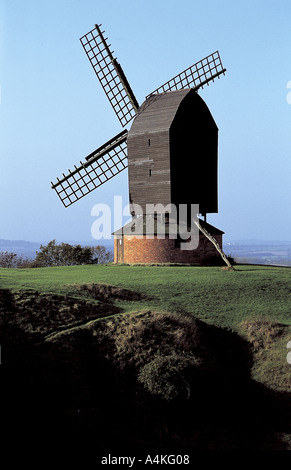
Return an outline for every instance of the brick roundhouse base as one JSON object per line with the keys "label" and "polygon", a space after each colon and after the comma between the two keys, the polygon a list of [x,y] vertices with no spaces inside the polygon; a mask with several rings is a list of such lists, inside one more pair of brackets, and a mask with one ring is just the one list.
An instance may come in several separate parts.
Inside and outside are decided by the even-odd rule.
{"label": "brick roundhouse base", "polygon": [[[214,246],[201,232],[199,235],[199,243],[197,248],[193,250],[182,250],[175,239],[170,239],[167,235],[165,239],[159,239],[156,235],[151,239],[141,236],[136,236],[124,235],[121,237],[115,236],[114,243],[114,263],[140,264],[155,263],[155,264],[168,263],[190,264],[199,265],[204,264],[213,257],[221,257]],[[222,234],[214,234],[213,236],[222,248]]]}

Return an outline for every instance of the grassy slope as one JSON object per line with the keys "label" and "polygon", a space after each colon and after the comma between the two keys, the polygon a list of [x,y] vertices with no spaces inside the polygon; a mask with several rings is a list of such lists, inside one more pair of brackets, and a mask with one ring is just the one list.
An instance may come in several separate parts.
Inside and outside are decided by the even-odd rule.
{"label": "grassy slope", "polygon": [[[0,287],[15,290],[35,289],[43,293],[70,294],[80,298],[87,295],[71,287],[75,284],[100,283],[118,286],[147,294],[150,298],[140,301],[115,300],[115,304],[125,313],[131,311],[145,309],[168,311],[186,311],[207,322],[220,327],[227,327],[246,337],[247,331],[241,327],[241,323],[259,318],[268,321],[281,323],[284,327],[279,336],[258,350],[254,367],[254,378],[278,390],[290,390],[290,366],[286,360],[287,351],[286,346],[291,337],[291,269],[261,266],[238,266],[234,272],[224,270],[219,267],[132,266],[102,265],[98,266],[83,266],[29,269],[0,269]],[[263,335],[269,333],[262,331]]]}
{"label": "grassy slope", "polygon": [[[179,310],[185,310],[202,319],[218,325],[234,328],[244,319],[260,315],[270,316],[275,321],[291,325],[290,307],[291,303],[291,269],[283,268],[259,266],[238,266],[235,272],[225,271],[220,268],[199,267],[125,266],[101,265],[99,266],[83,266],[29,269],[18,270],[14,269],[0,269],[0,287],[12,289],[36,289],[44,293],[53,293],[66,294],[72,284],[102,283],[114,285],[145,293],[152,298],[143,303],[143,308],[155,308],[172,311]],[[134,307],[132,303],[122,305],[125,310]]]}
{"label": "grassy slope", "polygon": [[[286,392],[291,392],[290,367],[286,360],[287,351],[286,346],[291,337],[291,269],[261,266],[237,266],[234,272],[224,270],[218,267],[131,266],[101,265],[99,266],[85,266],[27,269],[0,269],[0,289],[6,288],[18,293],[29,289],[36,290],[43,294],[51,294],[67,295],[76,298],[80,303],[90,301],[90,305],[99,302],[92,299],[86,291],[76,289],[73,285],[94,284],[108,284],[144,293],[148,296],[141,300],[125,300],[111,299],[112,303],[103,303],[103,309],[109,307],[125,314],[133,311],[150,310],[155,311],[188,312],[208,323],[220,327],[226,327],[238,333],[249,341],[254,347],[254,362],[251,374],[255,380],[262,383],[277,393],[284,392],[288,400]],[[88,318],[81,318],[84,323],[96,318],[93,305],[92,310],[88,309]],[[68,302],[64,296],[63,301],[55,295],[54,301],[60,314],[61,302]],[[64,313],[58,317],[66,329],[66,307]],[[45,327],[51,316],[49,309],[43,321]],[[82,326],[77,325],[72,328],[82,334]],[[96,312],[103,316],[103,311],[99,305]],[[291,441],[289,430],[285,436]]]}

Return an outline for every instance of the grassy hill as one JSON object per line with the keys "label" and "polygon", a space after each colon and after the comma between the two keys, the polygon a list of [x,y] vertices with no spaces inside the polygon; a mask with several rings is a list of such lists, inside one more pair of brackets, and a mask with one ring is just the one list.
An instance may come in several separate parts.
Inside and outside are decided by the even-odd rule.
{"label": "grassy hill", "polygon": [[235,272],[216,267],[148,266],[110,265],[25,269],[0,269],[0,299],[2,360],[1,371],[4,376],[6,402],[4,423],[13,439],[38,441],[39,434],[25,427],[28,422],[45,434],[41,444],[65,448],[64,439],[68,438],[71,457],[78,448],[84,458],[84,447],[95,463],[105,452],[129,455],[138,452],[192,453],[202,450],[290,450],[290,419],[291,365],[287,363],[287,343],[291,338],[291,269],[262,266],[237,266]]}
{"label": "grassy hill", "polygon": [[[143,301],[143,308],[160,309],[174,311],[186,311],[220,326],[236,327],[243,319],[252,318],[256,315],[270,316],[276,320],[291,325],[290,306],[290,287],[291,271],[287,268],[283,268],[260,266],[237,266],[235,272],[225,271],[219,267],[143,266],[102,265],[93,266],[78,266],[14,270],[0,269],[0,279],[1,287],[16,290],[35,289],[42,293],[48,293],[65,295],[71,292],[78,296],[84,297],[85,293],[75,289],[75,285],[95,283],[112,285],[146,294],[148,298]],[[140,304],[124,303],[119,298],[118,302],[125,312],[135,308],[140,308]]]}

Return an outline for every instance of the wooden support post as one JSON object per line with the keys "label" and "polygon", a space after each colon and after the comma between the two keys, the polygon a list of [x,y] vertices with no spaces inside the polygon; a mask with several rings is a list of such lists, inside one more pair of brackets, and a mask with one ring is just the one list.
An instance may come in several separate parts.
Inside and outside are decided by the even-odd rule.
{"label": "wooden support post", "polygon": [[194,220],[195,225],[196,225],[201,232],[205,235],[205,237],[209,239],[211,243],[215,246],[216,250],[218,251],[222,258],[225,262],[230,270],[234,270],[234,268],[229,261],[226,256],[222,249],[219,245],[215,238],[210,235],[207,231],[207,230],[202,227],[199,223],[198,221]]}

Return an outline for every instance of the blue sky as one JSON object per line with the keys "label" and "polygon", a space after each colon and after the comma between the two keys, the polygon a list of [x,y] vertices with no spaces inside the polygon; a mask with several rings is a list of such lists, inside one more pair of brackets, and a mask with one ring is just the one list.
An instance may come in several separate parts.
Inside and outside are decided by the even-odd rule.
{"label": "blue sky", "polygon": [[122,196],[125,206],[128,202],[127,170],[66,210],[49,184],[122,129],[98,82],[79,41],[80,37],[93,28],[95,23],[102,23],[117,58],[124,70],[139,102],[154,89],[200,59],[218,49],[227,72],[225,76],[200,91],[219,128],[219,213],[208,215],[208,221],[224,231],[227,240],[252,238],[271,240],[291,240],[291,157],[291,100],[287,98],[291,77],[291,27],[291,0],[238,0],[234,1],[156,0],[70,0],[1,0],[0,7],[1,22],[0,45],[1,124],[0,133],[0,238],[46,242],[52,239],[84,241],[92,240],[91,227],[96,218],[91,216],[92,207],[98,203],[113,205],[114,195]]}

